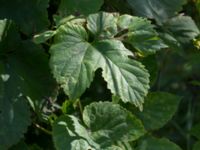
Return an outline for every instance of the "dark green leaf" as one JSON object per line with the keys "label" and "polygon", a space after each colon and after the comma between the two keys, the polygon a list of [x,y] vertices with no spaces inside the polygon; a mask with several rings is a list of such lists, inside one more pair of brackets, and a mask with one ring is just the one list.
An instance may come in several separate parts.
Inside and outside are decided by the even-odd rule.
{"label": "dark green leaf", "polygon": [[130,5],[133,9],[136,14],[141,16],[146,17],[153,19],[154,19],[159,23],[164,22],[169,18],[175,16],[176,13],[177,15],[177,12],[181,11],[182,7],[182,5],[187,1],[185,0],[149,0],[127,0]]}
{"label": "dark green leaf", "polygon": [[159,138],[152,137],[149,137],[145,138],[141,140],[140,141],[139,145],[136,150],[181,150],[181,148],[177,145],[169,140],[165,138],[157,139]]}
{"label": "dark green leaf", "polygon": [[[18,35],[14,25],[9,21],[4,20],[3,23],[0,21],[0,33],[3,33],[1,37],[1,48],[0,54],[2,57],[0,60],[0,146],[7,148],[19,141],[22,137],[27,128],[30,123],[30,115],[29,108],[27,104],[27,99],[36,100],[40,101],[46,97],[48,97],[52,95],[55,85],[53,79],[51,78],[48,66],[48,61],[47,57],[44,53],[42,48],[35,45],[29,41],[23,42],[19,39],[18,41],[12,36],[16,36],[18,39]],[[6,49],[10,46],[7,44],[18,45],[12,49]],[[9,39],[8,43],[5,39]],[[10,32],[14,30],[16,32]],[[4,26],[2,28],[2,23]]]}
{"label": "dark green leaf", "polygon": [[199,150],[200,146],[200,141],[199,141],[195,143],[193,149],[194,150]]}
{"label": "dark green leaf", "polygon": [[102,5],[104,1],[102,0],[61,0],[61,1],[58,12],[63,16],[66,16],[71,14],[76,15],[82,14],[87,15],[91,13],[94,13],[98,11]]}
{"label": "dark green leaf", "polygon": [[192,19],[192,18],[188,16],[184,16],[180,15],[171,19],[167,22],[165,24],[165,29],[168,29],[166,30],[177,39],[180,43],[184,44],[190,42],[190,40],[194,39],[199,33],[200,35],[200,32],[195,23]]}
{"label": "dark green leaf", "polygon": [[193,128],[192,127],[191,134],[200,140],[200,123],[196,124]]}
{"label": "dark green leaf", "polygon": [[5,18],[14,20],[19,26],[21,31],[24,33],[29,35],[43,30],[47,29],[47,28],[49,24],[47,12],[47,9],[49,0],[25,0],[14,0],[16,1],[10,0],[1,0],[0,3],[0,19],[4,19]]}
{"label": "dark green leaf", "polygon": [[142,112],[138,111],[136,111],[133,113],[137,115],[136,116],[141,119],[144,125],[147,130],[155,130],[160,128],[164,126],[172,117],[175,113],[178,107],[180,101],[180,97],[177,96],[172,94],[161,92],[155,92],[153,93],[149,93],[146,99],[145,100],[144,109]]}

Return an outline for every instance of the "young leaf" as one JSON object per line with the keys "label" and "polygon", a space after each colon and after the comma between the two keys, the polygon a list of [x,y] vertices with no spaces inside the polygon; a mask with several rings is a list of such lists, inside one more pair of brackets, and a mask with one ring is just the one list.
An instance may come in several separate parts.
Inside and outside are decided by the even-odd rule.
{"label": "young leaf", "polygon": [[159,23],[165,22],[167,19],[172,17],[176,15],[174,14],[177,14],[177,12],[181,11],[183,3],[184,5],[186,1],[187,0],[170,0],[172,1],[166,0],[127,0],[130,5],[133,9],[133,10],[136,14],[141,16],[146,17],[153,19],[154,19]]}
{"label": "young leaf", "polygon": [[177,145],[169,140],[165,138],[157,139],[159,138],[151,137],[147,137],[145,138],[140,140],[140,141],[137,148],[135,149],[138,150],[181,150],[181,148]]}
{"label": "young leaf", "polygon": [[118,24],[121,30],[123,30],[127,29],[128,31],[126,42],[127,42],[132,45],[135,49],[144,54],[149,54],[154,53],[159,50],[163,48],[167,48],[167,45],[164,44],[154,29],[154,27],[151,23],[151,22],[146,19],[127,15],[121,15],[118,20]]}
{"label": "young leaf", "polygon": [[81,95],[90,84],[93,79],[94,73],[98,68],[102,68],[103,72],[103,76],[108,83],[108,87],[112,93],[121,97],[124,102],[130,102],[141,108],[142,107],[143,99],[147,93],[149,86],[149,75],[148,73],[142,64],[128,57],[128,56],[133,54],[124,47],[123,43],[117,40],[109,39],[111,40],[97,40],[90,43],[88,41],[88,35],[86,31],[82,26],[78,25],[69,24],[65,24],[60,27],[57,32],[54,43],[51,47],[50,52],[51,53],[50,64],[52,71],[58,83],[63,87],[66,94],[73,100],[79,98]]}
{"label": "young leaf", "polygon": [[97,12],[103,4],[104,1],[102,0],[73,0],[75,1],[71,0],[61,0],[58,11],[61,16],[66,16],[72,14],[72,15],[79,14],[88,15],[88,14]]}
{"label": "young leaf", "polygon": [[145,131],[140,121],[133,115],[117,104],[113,104],[109,102],[100,102],[98,103],[93,103],[85,107],[83,114],[83,120],[86,127],[80,124],[77,118],[73,116],[61,116],[55,123],[53,127],[53,137],[55,145],[58,150],[69,149],[69,150],[73,149],[73,145],[82,143],[83,147],[79,146],[80,150],[84,150],[89,147],[93,150],[93,149],[98,150],[110,150],[111,147],[117,150],[121,149],[114,143],[120,141],[131,141],[135,140],[141,136],[145,133]]}
{"label": "young leaf", "polygon": [[101,13],[92,14],[88,16],[87,21],[87,27],[90,32],[97,38],[103,39],[106,38],[112,38],[115,34],[116,36],[117,30],[117,19],[114,15],[110,13],[100,12]]}

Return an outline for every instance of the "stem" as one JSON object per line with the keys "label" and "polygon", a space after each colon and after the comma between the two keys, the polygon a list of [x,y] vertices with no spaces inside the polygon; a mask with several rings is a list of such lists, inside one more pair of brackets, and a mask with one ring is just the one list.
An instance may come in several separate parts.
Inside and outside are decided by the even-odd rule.
{"label": "stem", "polygon": [[187,140],[187,135],[184,130],[184,129],[181,128],[175,121],[171,121],[172,125],[177,129],[177,132],[178,130],[180,134]]}
{"label": "stem", "polygon": [[78,105],[82,116],[83,113],[83,109],[80,99],[78,101]]}
{"label": "stem", "polygon": [[187,150],[190,150],[191,138],[189,131],[191,130],[193,122],[192,109],[192,99],[189,99],[188,105],[187,116],[186,115],[187,119],[187,125],[186,123],[187,132]]}
{"label": "stem", "polygon": [[51,131],[48,130],[38,124],[35,123],[34,126],[35,124],[36,128],[40,129],[40,130],[49,135],[52,135]]}

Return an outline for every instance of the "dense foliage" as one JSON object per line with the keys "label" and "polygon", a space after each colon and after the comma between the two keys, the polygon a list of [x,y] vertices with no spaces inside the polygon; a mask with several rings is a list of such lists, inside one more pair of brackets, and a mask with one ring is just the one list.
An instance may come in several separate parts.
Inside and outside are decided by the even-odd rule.
{"label": "dense foliage", "polygon": [[0,0],[0,150],[8,150],[101,150],[200,150],[200,34],[200,0],[64,0]]}

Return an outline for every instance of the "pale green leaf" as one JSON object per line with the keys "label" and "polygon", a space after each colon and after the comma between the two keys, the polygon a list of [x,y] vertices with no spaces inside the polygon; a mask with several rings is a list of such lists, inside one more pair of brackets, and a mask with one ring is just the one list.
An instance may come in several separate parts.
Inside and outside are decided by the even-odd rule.
{"label": "pale green leaf", "polygon": [[114,143],[125,140],[126,141],[131,141],[135,140],[141,136],[145,133],[143,126],[139,120],[132,114],[117,104],[113,104],[110,102],[100,102],[98,103],[93,103],[88,106],[84,109],[83,115],[83,119],[84,125],[81,125],[80,121],[76,117],[72,116],[61,116],[55,123],[53,127],[53,137],[55,145],[58,150],[70,150],[74,148],[78,148],[78,150],[84,150],[87,148],[98,150],[111,150],[112,148],[118,150],[122,150],[119,146]]}
{"label": "pale green leaf", "polygon": [[76,15],[74,14],[78,15],[80,14],[87,15],[91,13],[94,13],[98,11],[103,4],[104,1],[102,0],[61,0],[58,11],[61,16],[66,16],[71,14]]}
{"label": "pale green leaf", "polygon": [[54,31],[48,30],[50,31],[46,31],[42,33],[38,34],[33,37],[33,41],[37,44],[40,44],[45,42],[49,39],[53,37],[56,33],[56,31]]}
{"label": "pale green leaf", "polygon": [[66,94],[73,100],[79,98],[81,95],[90,84],[93,79],[94,73],[98,68],[102,68],[103,72],[103,78],[108,82],[108,87],[112,93],[121,97],[124,102],[130,102],[134,104],[138,107],[142,108],[143,100],[147,93],[149,88],[149,74],[141,63],[127,57],[133,55],[129,50],[124,47],[123,43],[117,40],[112,39],[102,40],[96,40],[91,43],[88,42],[88,35],[85,29],[80,25],[65,24],[65,25],[60,26],[55,37],[54,43],[51,47],[50,52],[51,53],[50,64],[53,74],[57,81],[63,88]]}
{"label": "pale green leaf", "polygon": [[165,138],[157,139],[159,138],[151,137],[147,137],[142,139],[141,139],[136,150],[181,150],[181,148],[177,145],[169,140]]}
{"label": "pale green leaf", "polygon": [[183,3],[184,5],[186,1],[186,0],[150,0],[127,0],[130,5],[133,9],[133,10],[136,14],[141,16],[146,17],[153,19],[154,19],[159,23],[165,22],[168,18],[175,16],[179,11],[181,11]]}

